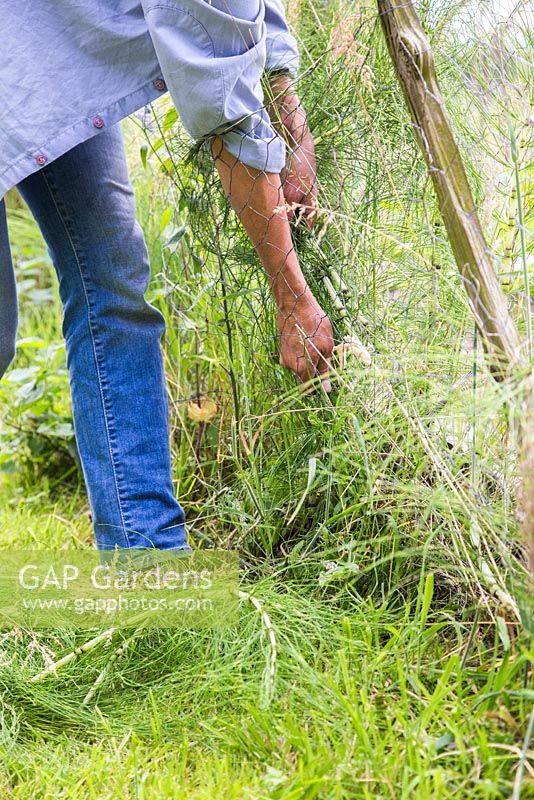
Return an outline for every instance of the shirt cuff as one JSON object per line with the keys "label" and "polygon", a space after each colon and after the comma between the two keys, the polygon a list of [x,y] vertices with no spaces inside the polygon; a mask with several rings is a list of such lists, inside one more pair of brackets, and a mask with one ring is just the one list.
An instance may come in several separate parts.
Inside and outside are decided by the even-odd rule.
{"label": "shirt cuff", "polygon": [[299,71],[300,61],[298,46],[294,37],[288,32],[283,32],[271,37],[267,36],[267,47],[266,70],[274,72],[277,71],[287,71],[292,77],[296,77]]}
{"label": "shirt cuff", "polygon": [[278,174],[284,168],[286,161],[286,154],[285,143],[278,135],[274,134],[269,138],[257,138],[238,129],[234,129],[220,135],[228,152],[244,164],[261,171]]}
{"label": "shirt cuff", "polygon": [[282,0],[264,0],[266,35],[266,69],[270,71],[287,71],[295,78],[299,68],[299,52],[296,40],[289,30]]}

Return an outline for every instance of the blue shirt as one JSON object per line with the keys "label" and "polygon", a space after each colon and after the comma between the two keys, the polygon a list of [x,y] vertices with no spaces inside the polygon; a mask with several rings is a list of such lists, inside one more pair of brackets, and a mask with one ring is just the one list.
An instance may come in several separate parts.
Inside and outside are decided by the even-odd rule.
{"label": "blue shirt", "polygon": [[286,69],[294,74],[298,68],[298,52],[295,40],[289,32],[280,0],[0,0],[0,15],[3,43],[0,58],[0,198],[15,184],[85,140],[159,97],[168,88],[186,129],[196,140],[215,133],[222,135],[227,149],[245,164],[272,172],[280,172],[285,162],[285,145],[273,130],[264,107],[260,80],[264,69]]}

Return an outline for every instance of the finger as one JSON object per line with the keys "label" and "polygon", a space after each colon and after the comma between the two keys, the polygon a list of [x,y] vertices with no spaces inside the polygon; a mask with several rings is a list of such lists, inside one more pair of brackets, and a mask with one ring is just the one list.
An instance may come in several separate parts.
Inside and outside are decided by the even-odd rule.
{"label": "finger", "polygon": [[332,369],[331,351],[326,352],[322,351],[319,356],[317,363],[317,369],[320,374],[330,372]]}
{"label": "finger", "polygon": [[320,384],[323,390],[328,394],[332,389],[332,385],[329,377],[331,370],[328,364],[325,364],[325,368],[320,370],[317,365],[313,365],[309,358],[300,357],[299,362],[304,360],[304,364],[300,363],[293,369],[299,383],[301,391],[306,394],[316,390],[317,386],[317,378],[321,378]]}
{"label": "finger", "polygon": [[332,366],[329,360],[324,357],[323,356],[318,365],[317,370],[317,375],[321,377],[321,384],[323,389],[326,393],[330,393],[332,389],[332,385],[329,377],[332,371]]}
{"label": "finger", "polygon": [[315,197],[311,197],[306,200],[305,219],[305,223],[308,230],[312,230],[316,224],[317,218],[317,201]]}
{"label": "finger", "polygon": [[306,383],[315,376],[316,372],[314,366],[307,355],[304,355],[297,358],[296,369],[294,370],[300,383]]}
{"label": "finger", "polygon": [[297,227],[305,220],[306,216],[306,209],[301,204],[295,209],[294,220],[294,226]]}
{"label": "finger", "polygon": [[310,342],[307,342],[304,354],[298,358],[298,374],[301,382],[306,382],[314,379],[319,374],[318,370],[319,354],[313,347]]}
{"label": "finger", "polygon": [[328,395],[332,390],[332,384],[327,374],[319,382],[320,374],[316,372],[314,375],[310,375],[305,379],[299,378],[300,387],[302,392],[305,393],[316,391],[319,385]]}
{"label": "finger", "polygon": [[281,354],[279,358],[279,364],[284,368],[292,372],[300,384],[305,382],[310,378],[304,363],[304,369],[302,363],[304,360],[303,356],[299,356],[291,353],[288,358],[287,354]]}

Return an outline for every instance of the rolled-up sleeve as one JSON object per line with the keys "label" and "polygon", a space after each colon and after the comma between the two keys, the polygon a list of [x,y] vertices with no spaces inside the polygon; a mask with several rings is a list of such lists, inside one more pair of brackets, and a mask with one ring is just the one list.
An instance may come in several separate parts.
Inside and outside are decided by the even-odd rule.
{"label": "rolled-up sleeve", "polygon": [[294,37],[289,30],[283,6],[281,0],[265,0],[265,20],[267,32],[266,37],[266,69],[272,71],[288,71],[294,78],[297,74],[300,62],[298,45]]}
{"label": "rolled-up sleeve", "polygon": [[[274,131],[265,108],[261,82],[267,59],[266,0],[142,0],[147,24],[165,80],[185,128],[197,140],[217,134],[221,136],[227,150],[245,164],[269,172],[280,172],[286,162],[285,143]],[[275,42],[279,32],[279,9],[269,9],[268,15],[275,21]]]}

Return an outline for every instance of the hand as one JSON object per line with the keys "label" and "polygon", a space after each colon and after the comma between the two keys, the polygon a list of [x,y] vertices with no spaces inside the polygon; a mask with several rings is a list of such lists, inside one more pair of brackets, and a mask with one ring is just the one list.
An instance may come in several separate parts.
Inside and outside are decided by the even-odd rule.
{"label": "hand", "polygon": [[271,77],[270,84],[273,100],[269,109],[273,123],[278,132],[287,142],[289,153],[286,165],[281,174],[284,195],[288,208],[288,220],[298,222],[302,219],[307,227],[311,228],[315,222],[317,201],[317,183],[315,150],[313,138],[309,128],[306,113],[294,89],[290,76],[277,74]]}
{"label": "hand", "polygon": [[327,392],[331,392],[331,384],[327,377],[331,367],[331,358],[334,343],[332,325],[327,315],[313,296],[307,287],[305,292],[298,296],[292,295],[279,304],[278,315],[278,326],[280,338],[280,364],[294,372],[301,383],[305,382],[318,375],[324,375],[322,382],[323,389]]}

